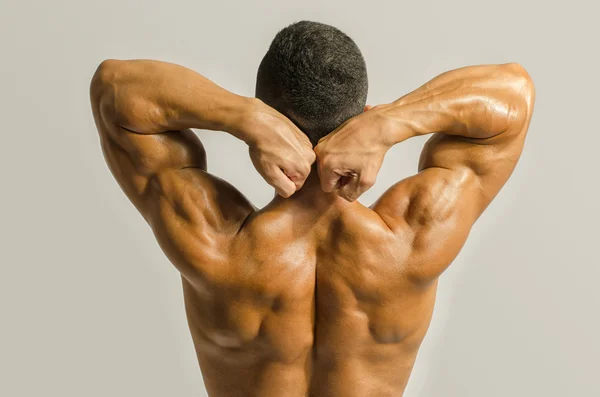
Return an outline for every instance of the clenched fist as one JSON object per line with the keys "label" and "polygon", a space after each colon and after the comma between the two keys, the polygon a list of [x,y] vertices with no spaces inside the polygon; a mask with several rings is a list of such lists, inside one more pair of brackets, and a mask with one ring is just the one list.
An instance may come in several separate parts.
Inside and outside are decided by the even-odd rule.
{"label": "clenched fist", "polygon": [[337,192],[339,196],[349,201],[354,201],[374,184],[386,153],[391,146],[391,141],[386,135],[389,122],[379,111],[384,107],[380,105],[373,108],[367,107],[365,112],[348,120],[335,130],[320,140],[314,150],[317,156],[318,169],[322,189],[326,192]]}
{"label": "clenched fist", "polygon": [[284,197],[289,197],[302,187],[309,174],[316,157],[309,138],[286,117],[276,110],[257,100],[253,109],[249,125],[251,138],[248,142],[250,155],[253,164],[257,170],[269,184],[275,188],[278,194]]}

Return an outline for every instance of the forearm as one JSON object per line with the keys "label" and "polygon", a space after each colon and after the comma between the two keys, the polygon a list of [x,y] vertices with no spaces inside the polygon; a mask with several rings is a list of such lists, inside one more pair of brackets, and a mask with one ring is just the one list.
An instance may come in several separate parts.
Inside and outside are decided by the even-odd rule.
{"label": "forearm", "polygon": [[526,71],[517,64],[504,64],[502,65],[487,65],[467,67],[447,72],[435,78],[419,88],[390,104],[381,107],[381,111],[390,126],[387,138],[391,144],[398,143],[410,137],[432,133],[441,133],[479,139],[492,137],[509,130],[526,119],[531,110],[533,99],[533,85]]}
{"label": "forearm", "polygon": [[249,139],[240,126],[252,99],[234,94],[224,89],[197,73],[182,66],[163,62],[147,60],[133,60],[129,61],[107,60],[100,65],[92,81],[91,94],[98,101],[103,113],[121,126],[137,133],[148,134],[191,128],[225,131],[245,141]]}

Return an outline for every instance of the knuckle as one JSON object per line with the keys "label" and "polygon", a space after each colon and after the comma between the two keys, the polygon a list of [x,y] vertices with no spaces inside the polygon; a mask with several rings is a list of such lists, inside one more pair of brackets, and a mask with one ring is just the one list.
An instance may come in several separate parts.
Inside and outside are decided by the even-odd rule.
{"label": "knuckle", "polygon": [[335,165],[333,160],[331,157],[327,156],[320,158],[319,159],[319,167],[325,170],[333,169]]}
{"label": "knuckle", "polygon": [[320,161],[328,157],[328,153],[324,148],[320,146],[316,146],[313,152],[314,152],[316,159],[318,159]]}
{"label": "knuckle", "polygon": [[363,188],[367,188],[371,187],[375,184],[376,180],[376,177],[374,177],[371,175],[365,175],[360,178],[359,185]]}
{"label": "knuckle", "polygon": [[286,168],[286,176],[292,180],[305,179],[309,174],[312,167],[308,164],[304,163],[300,163]]}
{"label": "knuckle", "polygon": [[301,171],[299,175],[299,179],[303,180],[307,178],[309,175],[311,171],[310,167],[307,167]]}
{"label": "knuckle", "polygon": [[313,162],[309,162],[305,164],[306,171],[309,172],[311,171],[312,167],[313,163],[314,165],[314,160]]}
{"label": "knuckle", "polygon": [[294,168],[301,174],[307,173],[307,171],[309,171],[311,167],[311,164],[307,161],[304,161],[297,163]]}

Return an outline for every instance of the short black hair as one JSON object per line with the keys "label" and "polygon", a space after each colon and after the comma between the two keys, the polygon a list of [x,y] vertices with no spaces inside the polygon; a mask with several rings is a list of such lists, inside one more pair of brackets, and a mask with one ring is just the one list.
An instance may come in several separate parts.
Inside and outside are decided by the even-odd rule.
{"label": "short black hair", "polygon": [[348,119],[364,111],[368,88],[368,81],[365,61],[358,47],[350,37],[335,27],[317,22],[301,21],[292,24],[279,31],[272,42],[258,69],[256,88],[256,97],[288,117],[309,137],[313,145]]}

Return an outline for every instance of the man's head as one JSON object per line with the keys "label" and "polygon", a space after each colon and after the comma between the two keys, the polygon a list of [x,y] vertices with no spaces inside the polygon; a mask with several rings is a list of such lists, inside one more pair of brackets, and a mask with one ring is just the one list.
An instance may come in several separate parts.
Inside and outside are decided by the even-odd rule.
{"label": "man's head", "polygon": [[359,114],[364,110],[368,88],[368,82],[365,62],[360,51],[354,42],[345,34],[334,27],[317,22],[301,21],[286,27],[277,34],[270,46],[259,67],[256,88],[256,97],[291,119],[310,139],[313,144],[350,118]]}

